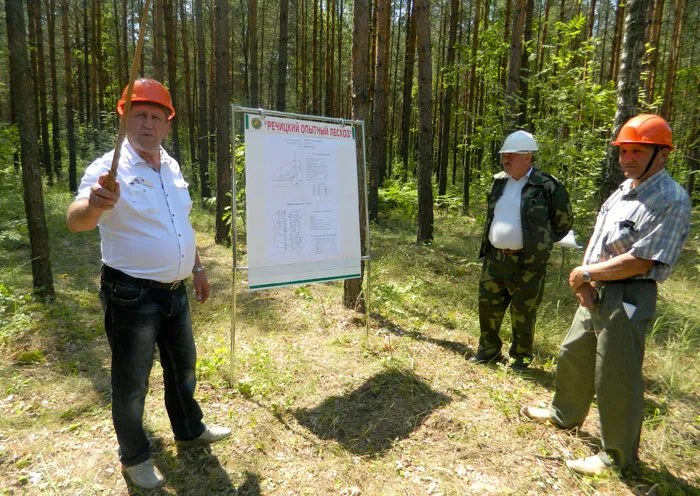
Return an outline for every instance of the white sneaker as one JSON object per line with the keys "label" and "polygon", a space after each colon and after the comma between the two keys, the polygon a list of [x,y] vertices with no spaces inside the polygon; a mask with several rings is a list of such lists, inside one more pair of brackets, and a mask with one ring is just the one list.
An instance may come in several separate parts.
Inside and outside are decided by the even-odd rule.
{"label": "white sneaker", "polygon": [[598,475],[607,471],[611,468],[603,462],[599,455],[592,456],[573,460],[566,460],[566,466],[575,472],[583,475],[592,476]]}
{"label": "white sneaker", "polygon": [[157,468],[153,464],[151,458],[134,466],[124,467],[123,470],[134,485],[143,489],[154,489],[160,487],[165,483],[165,479]]}
{"label": "white sneaker", "polygon": [[226,427],[218,426],[208,426],[202,434],[193,441],[211,443],[209,444],[215,443],[227,438],[231,436],[231,429]]}
{"label": "white sneaker", "polygon": [[551,408],[546,408],[525,406],[521,410],[522,414],[532,420],[543,423],[552,422],[551,413]]}

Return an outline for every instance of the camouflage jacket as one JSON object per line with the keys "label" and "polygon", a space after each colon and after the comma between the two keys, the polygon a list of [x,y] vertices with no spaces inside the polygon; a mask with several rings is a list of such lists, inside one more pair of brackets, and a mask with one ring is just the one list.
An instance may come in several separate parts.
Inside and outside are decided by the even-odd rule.
{"label": "camouflage jacket", "polygon": [[[528,181],[521,192],[521,218],[523,233],[523,248],[526,264],[540,266],[546,263],[549,258],[553,243],[563,238],[573,226],[573,214],[568,193],[564,186],[551,175],[533,167]],[[503,171],[494,176],[494,182],[488,198],[488,206],[486,222],[480,252],[480,258],[485,256],[489,244],[488,236],[493,218],[496,204],[503,192],[508,177]]]}

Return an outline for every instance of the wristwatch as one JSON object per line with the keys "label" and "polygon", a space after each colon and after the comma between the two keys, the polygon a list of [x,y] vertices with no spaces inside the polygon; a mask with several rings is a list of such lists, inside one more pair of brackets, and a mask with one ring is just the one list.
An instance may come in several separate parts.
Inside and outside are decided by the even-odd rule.
{"label": "wristwatch", "polygon": [[592,281],[592,277],[589,271],[587,270],[583,270],[582,275],[582,281],[585,283],[589,283]]}
{"label": "wristwatch", "polygon": [[204,272],[205,270],[204,266],[193,267],[192,273]]}

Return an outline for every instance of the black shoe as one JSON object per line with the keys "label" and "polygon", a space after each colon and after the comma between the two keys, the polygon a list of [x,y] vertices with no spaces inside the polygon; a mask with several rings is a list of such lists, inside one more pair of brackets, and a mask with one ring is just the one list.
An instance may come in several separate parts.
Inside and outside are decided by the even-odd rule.
{"label": "black shoe", "polygon": [[501,361],[503,357],[502,358],[501,352],[491,356],[486,356],[482,354],[478,353],[468,359],[468,363],[481,364],[486,364]]}
{"label": "black shoe", "polygon": [[515,370],[520,370],[518,371],[526,370],[529,366],[532,360],[528,357],[517,357],[511,362],[510,367]]}

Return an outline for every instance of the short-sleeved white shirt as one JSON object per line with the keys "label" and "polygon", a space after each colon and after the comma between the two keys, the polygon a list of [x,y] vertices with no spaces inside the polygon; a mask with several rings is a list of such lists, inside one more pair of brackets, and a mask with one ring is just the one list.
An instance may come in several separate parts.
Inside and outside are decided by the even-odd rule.
{"label": "short-sleeved white shirt", "polygon": [[[178,163],[161,148],[161,168],[159,173],[152,167],[125,140],[121,151],[117,176],[120,187],[121,196],[114,209],[103,213],[98,224],[101,238],[102,262],[131,276],[163,282],[171,282],[183,279],[191,275],[196,253],[195,235],[189,219],[192,205],[188,190],[188,183],[184,180]],[[82,179],[76,199],[89,197],[90,189],[101,175],[110,169],[114,151],[112,150],[88,166]]]}
{"label": "short-sleeved white shirt", "polygon": [[501,196],[497,201],[489,233],[489,240],[494,247],[501,249],[518,250],[523,248],[523,232],[521,214],[521,204],[522,190],[527,183],[532,172],[532,167],[519,181],[509,175]]}

